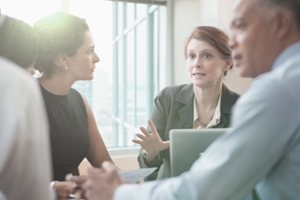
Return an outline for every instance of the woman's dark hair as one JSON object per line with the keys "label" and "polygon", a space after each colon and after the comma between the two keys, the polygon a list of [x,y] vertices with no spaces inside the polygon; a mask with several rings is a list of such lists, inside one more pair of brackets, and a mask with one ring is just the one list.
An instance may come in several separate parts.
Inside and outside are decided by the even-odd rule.
{"label": "woman's dark hair", "polygon": [[0,55],[12,61],[22,67],[25,68],[31,67],[35,61],[37,57],[38,52],[37,41],[37,37],[31,26],[24,22],[15,18],[7,16],[1,16],[5,18],[1,27],[0,32]]}
{"label": "woman's dark hair", "polygon": [[[223,59],[227,60],[230,59],[231,55],[231,51],[228,44],[229,40],[228,36],[221,30],[217,28],[210,26],[197,26],[199,27],[195,27],[193,31],[186,41],[184,50],[185,56],[186,59],[187,57],[187,47],[191,40],[194,39],[200,40],[208,43],[217,49],[221,55]],[[227,72],[226,70],[223,75],[226,76]],[[231,70],[232,66],[230,66]]]}
{"label": "woman's dark hair", "polygon": [[89,28],[85,20],[70,14],[57,12],[43,18],[39,20],[34,24],[33,28],[37,33],[38,37],[39,55],[34,67],[46,76],[49,77],[56,72],[60,69],[53,63],[59,54],[67,54],[68,56],[72,56],[76,54],[78,48],[83,44],[84,36],[85,32],[89,30]]}

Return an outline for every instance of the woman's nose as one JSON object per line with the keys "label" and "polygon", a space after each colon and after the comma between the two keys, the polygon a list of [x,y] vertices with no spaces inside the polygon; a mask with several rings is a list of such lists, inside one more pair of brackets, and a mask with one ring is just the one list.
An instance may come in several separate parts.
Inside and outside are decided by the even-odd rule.
{"label": "woman's nose", "polygon": [[199,58],[195,58],[193,62],[193,67],[196,68],[201,67],[201,62]]}
{"label": "woman's nose", "polygon": [[100,60],[99,56],[95,53],[94,63],[95,62],[96,63],[100,61]]}

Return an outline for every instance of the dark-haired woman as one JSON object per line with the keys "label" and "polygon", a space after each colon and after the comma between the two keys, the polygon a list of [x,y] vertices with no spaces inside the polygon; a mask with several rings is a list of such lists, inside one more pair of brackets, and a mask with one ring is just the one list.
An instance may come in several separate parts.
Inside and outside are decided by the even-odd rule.
{"label": "dark-haired woman", "polygon": [[94,50],[95,46],[92,35],[85,20],[69,14],[61,13],[55,13],[41,19],[35,23],[33,28],[37,33],[39,41],[39,48],[40,52],[34,67],[43,75],[37,80],[39,81],[47,110],[50,128],[50,134],[52,153],[52,158],[54,175],[52,185],[55,189],[58,197],[68,197],[75,189],[75,185],[69,182],[64,181],[66,175],[77,170],[80,163],[85,157],[95,167],[100,167],[103,161],[112,161],[99,132],[94,115],[85,97],[77,91],[71,87],[75,81],[82,80],[89,80],[93,79],[93,73],[95,69],[95,64],[100,61],[99,57]]}

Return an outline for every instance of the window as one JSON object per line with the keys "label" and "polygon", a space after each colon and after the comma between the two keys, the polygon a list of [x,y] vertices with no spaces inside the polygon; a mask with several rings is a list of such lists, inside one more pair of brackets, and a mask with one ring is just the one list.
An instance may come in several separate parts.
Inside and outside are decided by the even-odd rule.
{"label": "window", "polygon": [[[164,38],[166,37],[166,6],[147,4],[120,2],[91,0],[83,2],[79,1],[70,1],[70,13],[86,18],[90,26],[96,42],[96,51],[100,57],[99,67],[96,71],[94,81],[80,81],[73,86],[85,95],[91,105],[99,126],[100,131],[107,147],[123,147],[134,146],[131,140],[134,138],[139,126],[147,126],[146,122],[150,115],[152,108],[154,98],[160,89],[166,85],[165,74],[166,76],[166,43]],[[91,9],[84,9],[88,4]]]}
{"label": "window", "polygon": [[160,90],[168,84],[166,76],[167,64],[166,44],[167,45],[166,28],[167,8],[164,2],[159,0],[155,1],[135,0],[128,1],[72,0],[34,0],[22,1],[24,5],[19,6],[22,10],[16,10],[15,4],[20,4],[20,1],[14,0],[2,0],[1,9],[3,14],[7,14],[17,18],[22,19],[32,25],[37,20],[47,14],[56,11],[62,11],[70,13],[86,19],[89,25],[95,41],[95,50],[100,58],[92,81],[78,81],[72,86],[85,95],[90,104],[95,115],[98,127],[107,147],[122,147],[135,146],[131,141],[134,138],[139,126],[145,126],[152,110],[154,98]]}

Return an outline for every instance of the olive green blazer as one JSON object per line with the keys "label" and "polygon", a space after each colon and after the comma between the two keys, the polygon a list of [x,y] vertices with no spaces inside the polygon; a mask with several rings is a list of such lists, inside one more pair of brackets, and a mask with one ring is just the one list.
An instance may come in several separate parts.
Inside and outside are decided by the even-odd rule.
{"label": "olive green blazer", "polygon": [[[150,119],[153,121],[162,140],[167,141],[169,140],[169,131],[172,129],[189,129],[193,128],[193,113],[194,109],[193,107],[194,99],[193,84],[187,84],[183,85],[167,87],[163,89],[155,99],[154,103],[155,103]],[[169,148],[161,152],[152,163],[148,165],[144,162],[142,148],[138,156],[138,161],[141,168],[154,167],[158,167],[158,170],[154,173],[146,178],[145,180],[163,179],[171,176],[170,169],[170,155]],[[219,124],[212,128],[226,128],[230,127],[231,109],[239,97],[240,95],[231,91],[223,84],[222,86],[221,107],[221,118]]]}

